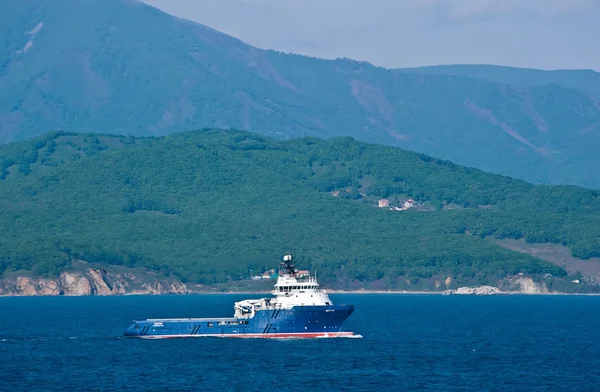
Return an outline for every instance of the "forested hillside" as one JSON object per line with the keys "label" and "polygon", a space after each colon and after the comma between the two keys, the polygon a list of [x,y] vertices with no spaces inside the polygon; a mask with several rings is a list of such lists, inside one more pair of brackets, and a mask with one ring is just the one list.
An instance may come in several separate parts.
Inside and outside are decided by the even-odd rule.
{"label": "forested hillside", "polygon": [[[280,141],[241,131],[208,129],[155,138],[141,138],[87,134],[52,133],[30,141],[0,146],[0,272],[31,271],[35,274],[55,274],[76,259],[150,269],[176,275],[187,281],[208,283],[249,277],[250,272],[272,268],[284,252],[295,252],[301,265],[337,280],[387,281],[392,286],[438,276],[450,276],[458,282],[473,283],[519,273],[565,275],[565,270],[535,258],[499,247],[487,238],[523,238],[531,242],[566,244],[577,258],[600,257],[600,192],[571,186],[538,186],[390,147],[366,144],[346,137],[324,140],[309,138]],[[416,204],[406,210],[389,209],[402,204],[412,198]],[[377,208],[379,199],[389,200],[390,207]]]}
{"label": "forested hillside", "polygon": [[170,16],[137,0],[23,0],[0,3],[0,106],[0,143],[24,140],[51,130],[154,136],[207,127],[243,129],[278,138],[350,136],[358,140],[396,146],[487,171],[545,184],[571,184],[600,189],[600,177],[594,175],[600,165],[600,75],[592,71],[546,71],[467,66],[391,70],[347,59],[326,60],[260,49],[207,27]]}

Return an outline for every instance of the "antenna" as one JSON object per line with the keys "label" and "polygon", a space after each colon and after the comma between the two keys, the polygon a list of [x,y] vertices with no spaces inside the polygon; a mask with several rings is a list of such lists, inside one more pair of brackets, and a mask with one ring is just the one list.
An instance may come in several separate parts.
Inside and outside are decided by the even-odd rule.
{"label": "antenna", "polygon": [[280,267],[283,267],[285,271],[286,272],[291,275],[293,275],[296,273],[296,269],[292,261],[292,255],[290,254],[286,254],[283,259],[283,263],[280,263]]}

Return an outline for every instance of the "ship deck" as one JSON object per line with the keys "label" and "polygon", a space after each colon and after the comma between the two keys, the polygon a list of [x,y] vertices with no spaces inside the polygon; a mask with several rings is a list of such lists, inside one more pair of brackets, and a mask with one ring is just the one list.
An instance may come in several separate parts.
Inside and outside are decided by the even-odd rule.
{"label": "ship deck", "polygon": [[233,321],[238,320],[232,317],[219,318],[218,317],[211,318],[173,318],[153,319],[149,319],[137,321],[148,322],[195,322],[218,321]]}

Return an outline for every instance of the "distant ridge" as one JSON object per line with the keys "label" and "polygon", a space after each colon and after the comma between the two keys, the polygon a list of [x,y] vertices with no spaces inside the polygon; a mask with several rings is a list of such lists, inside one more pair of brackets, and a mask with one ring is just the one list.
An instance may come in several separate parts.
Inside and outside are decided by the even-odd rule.
{"label": "distant ridge", "polygon": [[53,130],[158,136],[204,127],[244,129],[277,138],[350,136],[358,140],[401,147],[483,170],[545,184],[571,184],[600,189],[600,178],[595,173],[600,164],[600,83],[596,71],[544,71],[492,66],[457,65],[398,70],[390,70],[347,59],[325,60],[259,49],[211,28],[170,16],[141,2],[116,0],[22,0],[0,10],[0,39],[5,43],[0,50],[0,143],[22,140]]}
{"label": "distant ridge", "polygon": [[591,69],[583,69],[575,70],[565,69],[545,70],[484,64],[454,64],[450,65],[439,65],[396,69],[396,71],[407,73],[417,73],[433,75],[447,75],[464,76],[472,78],[482,79],[511,85],[529,87],[538,87],[550,84],[555,84],[562,85],[583,91],[593,95],[597,98],[600,98],[600,73]]}

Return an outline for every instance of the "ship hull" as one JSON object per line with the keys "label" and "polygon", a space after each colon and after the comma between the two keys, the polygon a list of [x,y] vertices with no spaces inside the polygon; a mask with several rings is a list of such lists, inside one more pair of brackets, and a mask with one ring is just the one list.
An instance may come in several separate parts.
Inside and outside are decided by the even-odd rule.
{"label": "ship hull", "polygon": [[136,336],[143,339],[160,339],[183,338],[219,337],[220,338],[257,338],[280,339],[303,339],[326,338],[342,338],[363,337],[352,333],[354,332],[341,331],[343,332],[325,333],[290,333],[276,334],[272,333],[264,334],[251,334],[243,333],[221,334],[206,334],[184,335],[154,335]]}
{"label": "ship hull", "polygon": [[160,338],[221,337],[244,338],[323,338],[350,337],[357,336],[350,332],[342,330],[343,323],[354,310],[354,305],[328,305],[326,306],[295,306],[289,309],[272,309],[257,311],[253,318],[208,318],[186,319],[152,319],[134,322],[123,334],[128,337],[134,337],[155,339]]}

